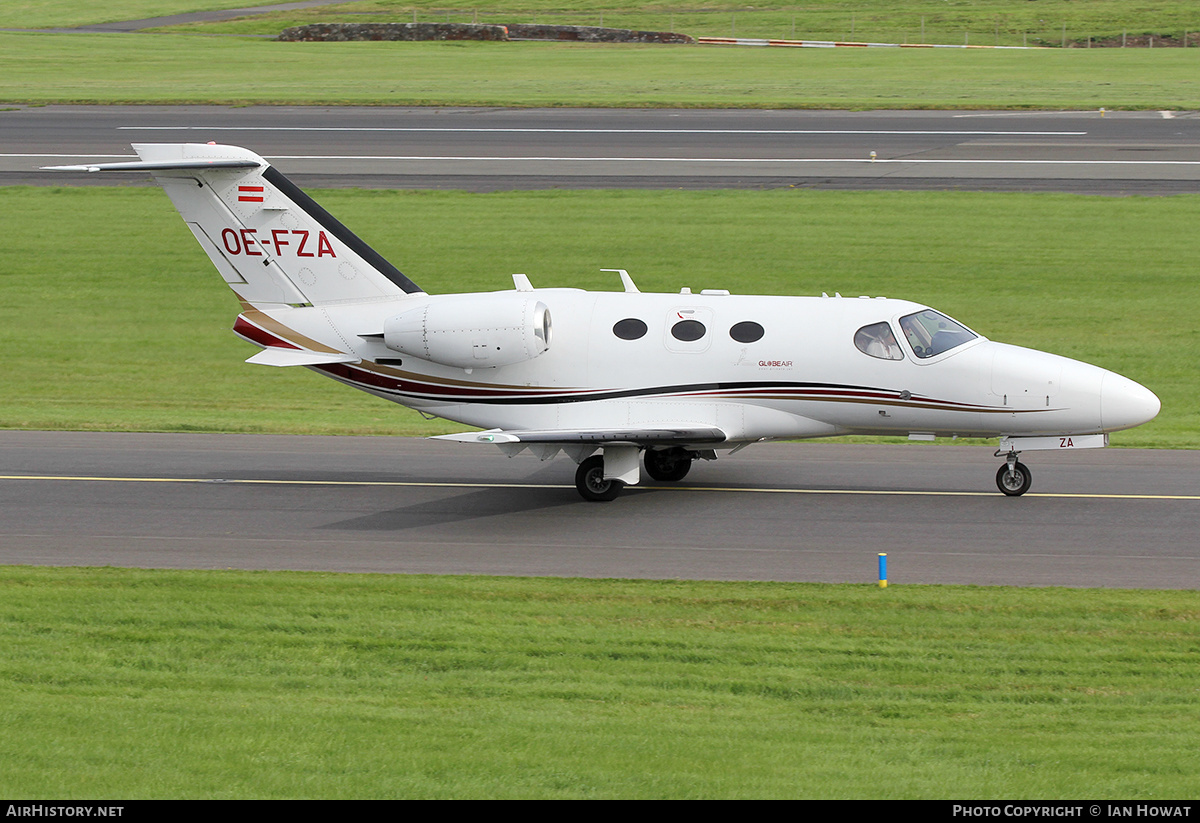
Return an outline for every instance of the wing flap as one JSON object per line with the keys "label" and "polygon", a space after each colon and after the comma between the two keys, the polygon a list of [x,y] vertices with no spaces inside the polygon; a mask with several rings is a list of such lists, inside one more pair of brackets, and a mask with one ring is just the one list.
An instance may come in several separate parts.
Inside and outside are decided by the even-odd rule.
{"label": "wing flap", "polygon": [[470,432],[436,436],[432,438],[459,442],[501,445],[516,444],[550,444],[562,446],[590,445],[595,446],[630,445],[644,446],[694,444],[715,444],[727,441],[727,434],[719,428],[692,424],[665,424],[659,426],[645,427],[566,430],[559,429],[539,430],[506,430],[496,429],[479,432]]}

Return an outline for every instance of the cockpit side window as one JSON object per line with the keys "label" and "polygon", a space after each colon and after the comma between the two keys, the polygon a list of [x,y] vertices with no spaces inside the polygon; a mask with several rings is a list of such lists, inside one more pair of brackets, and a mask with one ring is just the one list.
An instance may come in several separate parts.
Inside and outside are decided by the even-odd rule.
{"label": "cockpit side window", "polygon": [[888,322],[881,322],[860,328],[856,333],[854,339],[855,345],[859,350],[868,355],[876,358],[888,360],[902,360],[904,356]]}
{"label": "cockpit side window", "polygon": [[977,338],[975,334],[951,319],[935,311],[927,309],[901,318],[900,325],[916,357],[924,359],[937,355]]}

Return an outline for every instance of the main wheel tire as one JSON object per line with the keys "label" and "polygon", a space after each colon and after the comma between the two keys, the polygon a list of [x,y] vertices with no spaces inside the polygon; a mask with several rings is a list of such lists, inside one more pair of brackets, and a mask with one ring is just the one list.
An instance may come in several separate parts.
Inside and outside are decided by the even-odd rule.
{"label": "main wheel tire", "polygon": [[1030,470],[1022,463],[1016,462],[1011,473],[1007,464],[1000,467],[996,476],[997,486],[1001,492],[1008,496],[1021,496],[1031,487],[1032,478]]}
{"label": "main wheel tire", "polygon": [[575,480],[578,492],[586,500],[592,502],[606,502],[615,499],[620,493],[624,485],[621,481],[613,479],[604,479],[604,464],[602,456],[598,455],[589,458],[580,463],[577,470]]}
{"label": "main wheel tire", "polygon": [[651,478],[658,481],[673,482],[681,480],[689,473],[693,461],[691,456],[684,448],[673,448],[661,450],[646,449],[644,462],[647,473]]}

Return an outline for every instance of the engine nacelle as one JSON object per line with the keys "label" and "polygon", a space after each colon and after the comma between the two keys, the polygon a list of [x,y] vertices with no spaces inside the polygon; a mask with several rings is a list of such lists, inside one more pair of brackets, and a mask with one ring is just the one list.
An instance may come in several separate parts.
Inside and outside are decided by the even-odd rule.
{"label": "engine nacelle", "polygon": [[388,319],[384,322],[383,339],[389,349],[439,364],[466,369],[499,367],[533,359],[547,350],[551,340],[551,318],[547,306],[536,298],[523,293],[496,293],[492,294],[436,295],[423,305]]}

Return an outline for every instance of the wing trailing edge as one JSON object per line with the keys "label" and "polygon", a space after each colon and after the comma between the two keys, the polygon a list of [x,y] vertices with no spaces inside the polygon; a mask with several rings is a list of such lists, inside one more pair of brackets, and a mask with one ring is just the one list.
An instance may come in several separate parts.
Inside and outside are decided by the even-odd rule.
{"label": "wing trailing edge", "polygon": [[728,438],[726,432],[716,427],[680,424],[645,427],[568,430],[553,429],[545,430],[492,430],[441,435],[430,438],[458,442],[502,445],[529,444],[568,446],[586,445],[599,447],[617,445],[651,446],[692,444],[697,445],[711,445],[725,442]]}

